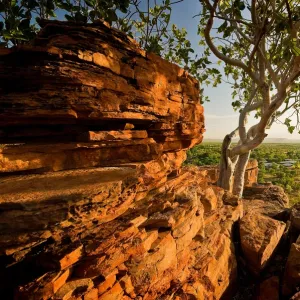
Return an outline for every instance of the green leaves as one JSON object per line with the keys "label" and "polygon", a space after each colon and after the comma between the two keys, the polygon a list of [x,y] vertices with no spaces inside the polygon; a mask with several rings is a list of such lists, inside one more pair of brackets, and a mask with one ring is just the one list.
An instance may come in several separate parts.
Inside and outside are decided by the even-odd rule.
{"label": "green leaves", "polygon": [[292,51],[295,56],[300,56],[300,45],[298,48],[298,41],[297,39],[293,39],[292,42]]}
{"label": "green leaves", "polygon": [[[291,1],[289,9],[285,6],[287,2],[273,1],[271,6],[267,1],[221,0],[213,13],[213,26],[207,25],[211,23],[211,8],[206,0],[201,2],[203,6],[198,32],[200,40],[199,45],[204,46],[208,37],[204,38],[204,32],[210,31],[211,42],[215,47],[210,46],[211,52],[206,57],[215,57],[216,48],[219,52],[216,57],[225,61],[224,73],[227,79],[224,79],[232,85],[232,105],[235,111],[243,109],[248,102],[257,103],[267,103],[269,98],[282,100],[279,91],[284,82],[284,78],[291,80],[290,85],[292,94],[288,93],[287,99],[296,97],[298,104],[300,97],[300,77],[291,78],[290,74],[294,68],[295,58],[300,56],[300,45],[298,25],[300,13],[300,8]],[[299,129],[295,121],[296,117],[292,122],[286,119],[285,124],[291,134]],[[295,112],[300,121],[300,107],[295,107],[292,102],[285,107]],[[254,113],[256,118],[263,118],[266,112],[259,107]],[[253,3],[257,22],[252,22],[251,12]],[[205,69],[206,76],[202,76],[205,84],[211,73]]]}
{"label": "green leaves", "polygon": [[228,26],[228,22],[226,21],[219,26],[217,31],[219,32],[219,33],[224,31]]}
{"label": "green leaves", "polygon": [[236,110],[241,107],[241,102],[237,100],[237,101],[232,102],[232,107],[233,105],[234,110]]}
{"label": "green leaves", "polygon": [[24,30],[29,29],[30,25],[30,19],[25,19],[21,20],[21,21],[18,27],[21,31]]}
{"label": "green leaves", "polygon": [[62,1],[57,0],[55,3],[56,5],[59,9],[63,9],[67,11],[71,11],[72,9],[72,4],[67,2],[66,3]]}
{"label": "green leaves", "polygon": [[32,10],[33,9],[39,5],[37,1],[35,0],[28,0],[27,3],[27,8],[28,10]]}
{"label": "green leaves", "polygon": [[69,15],[65,14],[64,16],[67,21],[74,21],[74,17],[73,17]]}
{"label": "green leaves", "polygon": [[238,0],[234,1],[234,7],[240,10],[241,11],[243,11],[246,7],[245,3],[244,2],[244,1],[243,1]]}
{"label": "green leaves", "polygon": [[86,23],[87,21],[87,17],[83,15],[80,11],[78,11],[75,13],[74,20],[77,22],[81,22]]}
{"label": "green leaves", "polygon": [[300,56],[300,48],[296,46],[293,46],[292,51],[293,52],[295,56]]}
{"label": "green leaves", "polygon": [[[32,25],[32,18],[47,19],[56,18],[56,14],[55,11],[58,10],[64,14],[66,20],[69,21],[84,23],[94,21],[97,19],[102,19],[112,24],[118,21],[118,11],[122,13],[127,13],[130,2],[130,0],[45,0],[41,1],[35,0],[23,0],[19,1],[15,0],[2,0],[0,3],[0,11],[5,20],[1,19],[0,28],[0,44],[12,45],[23,44],[33,38],[38,29],[35,25]],[[127,30],[131,29],[131,25],[122,27]]]}
{"label": "green leaves", "polygon": [[118,18],[116,12],[113,10],[108,10],[106,13],[106,15],[107,19],[106,19],[110,24],[115,21],[119,19]]}
{"label": "green leaves", "polygon": [[86,5],[91,6],[89,7],[94,7],[96,5],[96,1],[94,0],[85,0],[84,3],[85,1]]}
{"label": "green leaves", "polygon": [[284,123],[287,127],[289,133],[292,134],[296,128],[296,126],[291,125],[292,120],[290,118],[286,118]]}
{"label": "green leaves", "polygon": [[296,127],[294,126],[290,126],[289,125],[288,130],[291,135],[294,131]]}
{"label": "green leaves", "polygon": [[290,124],[292,120],[288,118],[286,118],[284,124],[288,126],[290,126]]}

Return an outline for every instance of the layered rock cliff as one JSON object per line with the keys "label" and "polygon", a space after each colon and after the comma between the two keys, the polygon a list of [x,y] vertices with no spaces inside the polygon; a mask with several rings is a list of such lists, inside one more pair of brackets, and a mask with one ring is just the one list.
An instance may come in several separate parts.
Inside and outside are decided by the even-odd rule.
{"label": "layered rock cliff", "polygon": [[[1,299],[57,299],[107,300],[152,299],[234,299],[244,299],[245,294],[251,295],[249,286],[255,286],[255,295],[266,300],[272,289],[276,297],[281,293],[288,296],[296,292],[299,281],[297,260],[299,256],[299,207],[288,210],[284,193],[276,187],[255,186],[258,168],[255,162],[249,165],[246,178],[245,199],[240,200],[213,184],[217,177],[217,170],[182,166],[189,148],[202,141],[204,129],[203,109],[200,103],[198,83],[182,69],[140,49],[130,38],[102,23],[87,25],[50,21],[44,23],[41,32],[31,45],[0,50],[0,291]],[[280,244],[293,242],[286,266],[284,257],[280,260],[279,271],[270,271],[270,266]]]}
{"label": "layered rock cliff", "polygon": [[203,126],[203,109],[200,104],[198,83],[180,68],[152,54],[147,54],[125,35],[102,24],[81,26],[69,23],[48,22],[31,45],[1,51],[0,98],[0,140],[3,144],[0,150],[1,193],[0,200],[1,217],[0,221],[1,271],[0,289],[5,299],[149,299],[181,299],[186,296],[201,299],[219,299],[235,282],[237,268],[231,236],[233,223],[242,215],[241,201],[233,200],[222,190],[208,184],[205,170],[181,168],[187,149],[202,141]]}

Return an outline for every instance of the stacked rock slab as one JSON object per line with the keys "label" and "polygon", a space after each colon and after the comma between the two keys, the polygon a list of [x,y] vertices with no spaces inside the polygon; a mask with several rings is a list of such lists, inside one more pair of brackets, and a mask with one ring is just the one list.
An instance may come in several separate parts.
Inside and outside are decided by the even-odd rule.
{"label": "stacked rock slab", "polygon": [[246,258],[248,267],[254,274],[258,275],[265,267],[270,260],[283,234],[286,225],[284,222],[278,221],[266,216],[264,216],[256,212],[250,212],[243,217],[240,222],[240,231],[241,247],[245,258]]}
{"label": "stacked rock slab", "polygon": [[300,285],[300,234],[299,236],[295,243],[292,244],[290,250],[285,268],[284,276],[283,279],[283,294],[289,296],[297,292],[298,289]]}
{"label": "stacked rock slab", "polygon": [[229,291],[236,278],[236,263],[231,235],[233,223],[242,215],[241,201],[230,201],[230,197],[223,190],[208,184],[206,171],[181,167],[187,149],[202,141],[203,125],[203,109],[200,104],[198,83],[180,68],[152,54],[147,54],[125,35],[102,24],[82,25],[52,21],[42,24],[43,28],[31,45],[0,50],[0,175],[0,290],[1,299],[183,299],[187,298],[206,299],[218,299]]}

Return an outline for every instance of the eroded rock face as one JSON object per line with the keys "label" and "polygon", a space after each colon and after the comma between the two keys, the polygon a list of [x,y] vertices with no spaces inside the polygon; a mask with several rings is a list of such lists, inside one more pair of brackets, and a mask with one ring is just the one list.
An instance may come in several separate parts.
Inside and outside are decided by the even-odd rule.
{"label": "eroded rock face", "polygon": [[[267,265],[284,231],[285,224],[269,217],[277,218],[288,205],[288,199],[278,187],[257,185],[257,161],[249,161],[245,177],[246,199],[241,200],[214,185],[218,176],[217,168],[182,167],[188,149],[201,141],[204,130],[203,108],[200,104],[198,83],[180,68],[142,50],[127,36],[102,24],[82,25],[45,20],[42,30],[32,45],[9,49],[0,49],[0,144],[0,294],[3,299],[120,300],[139,299],[201,299],[205,300],[232,299],[238,275],[235,245],[239,243],[233,226],[242,218],[240,225],[241,245],[247,266],[257,275]],[[297,243],[293,243],[284,276],[286,293],[294,293],[298,282]],[[278,275],[261,282],[256,282],[261,299],[277,299]],[[297,231],[298,212],[295,206],[290,219],[292,229]],[[284,240],[288,241],[288,230]]]}
{"label": "eroded rock face", "polygon": [[278,207],[278,210],[289,206],[289,199],[287,195],[284,191],[283,188],[275,185],[269,185],[260,184],[250,187],[246,187],[243,194],[243,197],[247,199],[258,199],[263,200],[266,202],[268,202],[273,205]]}
{"label": "eroded rock face", "polygon": [[289,299],[291,300],[299,300],[300,298],[300,292],[298,292]]}
{"label": "eroded rock face", "polygon": [[298,203],[293,206],[291,210],[291,214],[290,219],[291,219],[291,223],[294,229],[300,232],[300,204]]}
{"label": "eroded rock face", "polygon": [[272,276],[261,283],[259,289],[257,300],[268,300],[270,299],[275,300],[279,300],[279,292],[280,286],[279,277],[275,276]]}
{"label": "eroded rock face", "polygon": [[245,187],[243,195],[243,203],[245,212],[255,213],[264,215],[273,218],[280,220],[287,221],[290,217],[289,201],[288,197],[282,188],[278,186],[272,185],[268,185],[258,184],[250,187]]}
{"label": "eroded rock face", "polygon": [[280,240],[286,226],[284,222],[278,221],[262,215],[257,213],[247,213],[240,221],[240,235],[241,245],[244,256],[247,261],[247,265],[252,272],[257,275],[262,271],[267,264],[270,259]]}
{"label": "eroded rock face", "polygon": [[[31,194],[36,197],[36,202],[29,205],[24,197],[21,202],[11,202],[12,208],[6,211],[21,219],[15,222],[6,223],[6,230],[15,231],[8,237],[1,236],[3,256],[15,261],[14,266],[8,266],[1,279],[2,288],[14,288],[16,299],[33,299],[31,295],[38,295],[43,299],[68,299],[75,296],[94,294],[101,299],[120,299],[124,296],[134,299],[139,296],[148,299],[155,299],[163,295],[193,295],[199,299],[204,295],[218,299],[234,281],[237,275],[236,263],[231,233],[233,223],[238,220],[242,213],[242,205],[224,205],[222,201],[223,193],[216,193],[217,202],[210,206],[215,208],[205,212],[201,197],[209,187],[200,173],[185,171],[150,190],[140,192],[146,196],[136,201],[139,187],[134,180],[135,170],[115,168],[111,170],[92,169],[92,176],[95,172],[99,177],[97,184],[91,186],[89,182],[89,172],[85,172],[85,178],[76,176],[76,182],[69,181],[66,174],[55,173],[66,177],[50,191],[41,192],[40,188],[46,175],[32,175],[37,185],[31,184]],[[28,278],[23,272],[29,267],[34,278]],[[17,204],[28,206],[25,211],[13,206]],[[23,193],[15,191],[15,198],[20,199]],[[123,176],[125,171],[126,176],[121,183],[118,175]],[[14,275],[14,280],[9,279],[9,274]],[[125,199],[119,200],[123,192]],[[4,227],[6,218],[1,222]],[[69,191],[66,195],[66,184]],[[61,197],[61,202],[55,200]],[[30,176],[21,177],[30,179]]]}
{"label": "eroded rock face", "polygon": [[[300,235],[296,242],[292,244],[290,250],[286,264],[284,273],[283,282],[283,287],[282,291],[285,296],[291,296],[295,293],[297,292],[297,288],[299,288],[300,284]],[[297,299],[296,295],[294,299]]]}
{"label": "eroded rock face", "polygon": [[68,169],[110,166],[141,161],[148,161],[160,158],[163,153],[186,149],[201,142],[204,129],[203,109],[200,104],[198,83],[182,69],[152,54],[147,54],[143,51],[123,33],[108,28],[103,24],[82,26],[74,24],[62,24],[58,22],[48,22],[33,43],[33,45],[2,51],[0,58],[1,63],[0,88],[3,92],[0,96],[0,143],[19,144],[0,148],[0,172],[49,171],[59,171]]}
{"label": "eroded rock face", "polygon": [[258,161],[255,159],[250,159],[248,163],[246,168],[244,181],[245,183],[245,187],[250,187],[256,184],[257,184],[258,172],[259,171],[258,166]]}
{"label": "eroded rock face", "polygon": [[0,171],[3,175],[0,180],[0,261],[1,265],[0,280],[1,297],[5,299],[108,299],[219,299],[235,284],[237,269],[232,233],[233,224],[243,215],[242,203],[219,188],[210,186],[205,173],[197,168],[180,168],[186,156],[185,150],[202,141],[203,125],[203,109],[200,104],[198,83],[180,68],[140,49],[125,35],[102,24],[81,26],[69,23],[47,22],[33,45],[0,51],[1,66],[0,89],[5,92],[0,94],[0,142],[6,144],[0,150]]}

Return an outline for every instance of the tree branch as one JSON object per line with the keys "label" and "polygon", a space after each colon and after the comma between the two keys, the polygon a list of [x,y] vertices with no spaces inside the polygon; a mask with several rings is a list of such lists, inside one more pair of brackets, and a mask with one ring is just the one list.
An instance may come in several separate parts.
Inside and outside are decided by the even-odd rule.
{"label": "tree branch", "polygon": [[204,32],[206,42],[211,50],[219,59],[223,60],[227,64],[242,68],[255,82],[259,83],[259,80],[251,70],[252,69],[240,61],[235,59],[230,58],[218,51],[217,47],[213,44],[210,34],[211,28],[212,30],[214,16],[217,5],[220,0],[215,0],[213,7],[210,5],[209,0],[202,0],[200,1],[204,2],[206,6],[211,7],[213,8],[211,9],[209,8],[210,12],[210,16],[209,18],[206,26]]}
{"label": "tree branch", "polygon": [[294,58],[293,70],[292,68],[290,76],[286,79],[284,83],[283,83],[285,87],[286,88],[300,76],[300,56],[298,56]]}
{"label": "tree branch", "polygon": [[289,24],[292,31],[293,29],[293,25],[292,14],[288,0],[285,0],[285,2],[288,14],[289,20]]}
{"label": "tree branch", "polygon": [[256,8],[256,0],[252,0],[251,7],[251,16],[253,24],[257,24]]}
{"label": "tree branch", "polygon": [[237,146],[233,148],[230,152],[230,157],[234,157],[234,156],[243,154],[247,153],[260,145],[263,141],[267,135],[264,131],[262,133],[256,134],[256,135],[253,140],[248,141],[246,144],[237,145]]}
{"label": "tree branch", "polygon": [[246,142],[247,138],[246,129],[246,121],[247,113],[257,108],[262,104],[260,103],[256,103],[252,105],[251,105],[255,96],[257,92],[257,89],[253,83],[252,85],[252,90],[249,99],[247,103],[240,114],[239,121],[239,135],[242,142],[242,143]]}
{"label": "tree branch", "polygon": [[219,19],[225,20],[227,21],[239,23],[243,24],[247,26],[251,26],[251,23],[248,23],[240,19],[235,19],[229,18],[222,16],[216,15],[215,17]]}

